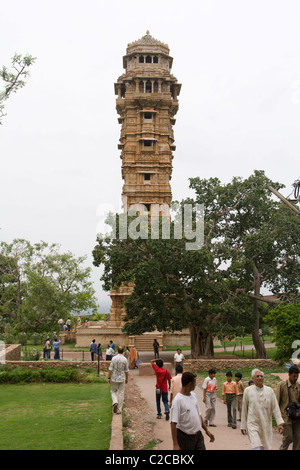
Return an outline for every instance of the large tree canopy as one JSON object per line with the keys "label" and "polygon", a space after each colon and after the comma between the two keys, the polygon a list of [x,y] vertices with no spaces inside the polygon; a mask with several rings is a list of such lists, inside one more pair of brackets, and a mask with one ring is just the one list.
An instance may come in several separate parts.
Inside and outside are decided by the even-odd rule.
{"label": "large tree canopy", "polygon": [[[258,357],[265,357],[265,349],[259,337],[261,296],[263,287],[280,296],[298,295],[300,274],[299,267],[299,246],[296,235],[299,222],[297,216],[272,198],[268,185],[279,189],[280,185],[267,179],[263,172],[257,171],[247,179],[235,178],[229,184],[222,184],[216,177],[205,181],[198,178],[191,179],[191,186],[196,192],[195,198],[185,200],[179,205],[175,220],[183,219],[184,209],[187,205],[194,207],[203,203],[204,211],[204,243],[195,250],[187,249],[186,241],[185,224],[182,225],[182,238],[178,237],[178,224],[172,222],[169,239],[152,239],[150,226],[148,237],[132,238],[98,238],[93,254],[95,265],[105,264],[102,279],[107,290],[130,282],[134,282],[134,291],[126,302],[125,332],[137,334],[156,329],[174,331],[186,327],[190,328],[192,357],[213,354],[213,335],[231,335],[244,328],[251,329]],[[194,217],[193,227],[195,233],[197,221]],[[292,279],[296,282],[291,286]]]}
{"label": "large tree canopy", "polygon": [[90,278],[91,268],[84,267],[85,257],[76,258],[71,252],[60,253],[60,246],[56,244],[48,244],[44,242],[32,245],[27,240],[15,240],[10,244],[2,242],[0,246],[0,313],[3,325],[9,325],[13,331],[37,332],[54,331],[57,327],[57,322],[60,317],[66,320],[72,312],[81,312],[91,309],[96,310],[96,301],[95,294]]}

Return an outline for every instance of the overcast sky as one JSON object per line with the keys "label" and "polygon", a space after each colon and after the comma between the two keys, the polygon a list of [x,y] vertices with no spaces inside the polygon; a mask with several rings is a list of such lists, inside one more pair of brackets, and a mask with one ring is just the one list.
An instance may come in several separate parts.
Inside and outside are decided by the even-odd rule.
{"label": "overcast sky", "polygon": [[[6,116],[0,129],[1,182],[0,189],[0,239],[9,242],[16,238],[24,238],[34,243],[41,240],[62,244],[62,251],[71,251],[77,256],[88,255],[87,265],[92,266],[92,252],[105,206],[119,210],[122,185],[120,152],[117,147],[121,131],[115,106],[114,83],[123,72],[122,61],[128,43],[138,40],[149,30],[153,37],[169,45],[170,55],[174,58],[172,72],[182,85],[174,130],[176,149],[174,153],[172,184],[173,199],[180,200],[190,194],[188,178],[198,176],[202,178],[217,177],[226,184],[235,176],[246,178],[256,169],[264,170],[269,178],[285,184],[284,195],[288,196],[293,190],[292,183],[300,177],[299,161],[300,145],[300,2],[296,1],[187,0],[115,1],[93,0],[15,0],[11,2],[0,0],[0,65],[9,66],[14,52],[38,57],[25,86],[6,102]],[[102,291],[99,279],[101,271],[93,267],[93,277],[101,312],[108,312],[111,304],[107,293]]]}

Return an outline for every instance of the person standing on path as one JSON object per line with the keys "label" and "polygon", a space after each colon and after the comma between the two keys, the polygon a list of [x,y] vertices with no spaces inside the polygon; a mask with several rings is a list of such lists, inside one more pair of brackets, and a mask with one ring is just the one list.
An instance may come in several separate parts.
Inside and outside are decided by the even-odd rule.
{"label": "person standing on path", "polygon": [[159,358],[159,344],[157,340],[158,339],[154,339],[153,346],[155,359],[158,358]]}
{"label": "person standing on path", "polygon": [[93,339],[90,345],[91,359],[91,361],[94,361],[94,355],[97,354],[97,345],[95,341],[95,339]]}
{"label": "person standing on path", "polygon": [[227,405],[227,413],[228,427],[232,427],[232,429],[236,429],[236,408],[237,396],[239,395],[238,388],[236,382],[232,382],[232,372],[228,371],[226,374],[227,381],[224,382],[222,389],[223,403]]}
{"label": "person standing on path", "polygon": [[[156,397],[157,415],[157,419],[162,419],[161,406],[161,398],[164,405],[165,410],[166,420],[169,420],[169,415],[170,413],[168,401],[168,384],[171,388],[171,375],[169,371],[163,367],[163,359],[154,359],[150,361],[155,373],[156,377]],[[156,364],[153,363],[156,361]]]}
{"label": "person standing on path", "polygon": [[214,435],[209,432],[202,418],[197,398],[194,392],[196,385],[196,375],[190,372],[184,372],[182,375],[182,386],[181,390],[176,396],[173,402],[171,410],[171,429],[173,444],[173,450],[206,450],[203,434],[201,433],[202,428],[209,437],[211,443],[215,440]]}
{"label": "person standing on path", "polygon": [[53,343],[54,351],[54,359],[56,360],[60,360],[60,356],[59,345],[61,344],[61,340],[57,340],[57,339],[56,337]]}
{"label": "person standing on path", "polygon": [[48,336],[45,343],[45,358],[50,359],[51,346],[50,342],[50,338]]}
{"label": "person standing on path", "polygon": [[248,431],[248,435],[252,450],[270,450],[272,447],[273,430],[272,425],[272,414],[277,422],[279,432],[282,434],[283,430],[283,421],[277,400],[274,392],[271,387],[266,386],[263,384],[264,378],[263,372],[255,368],[252,372],[252,378],[255,384],[246,388],[244,392],[241,423],[241,432],[245,435]]}
{"label": "person standing on path", "polygon": [[288,380],[280,382],[277,387],[276,396],[284,423],[283,428],[282,445],[280,446],[280,450],[288,450],[290,444],[293,444],[292,450],[300,450],[300,419],[292,421],[288,416],[287,409],[289,407],[290,401],[298,403],[300,402],[300,385],[298,381],[299,374],[299,370],[297,366],[291,366],[288,372]]}
{"label": "person standing on path", "polygon": [[125,384],[129,383],[128,382],[128,371],[129,371],[127,359],[123,356],[123,347],[119,345],[118,350],[118,354],[113,357],[110,364],[109,368],[108,377],[108,382],[111,386],[111,394],[113,405],[113,413],[121,414],[124,401]]}
{"label": "person standing on path", "polygon": [[180,348],[178,348],[177,351],[174,356],[174,366],[176,371],[176,365],[178,364],[182,366],[183,368],[183,362],[185,358]]}
{"label": "person standing on path", "polygon": [[215,369],[209,369],[209,374],[205,379],[202,386],[203,390],[203,401],[206,407],[205,424],[211,426],[216,427],[215,422],[215,418],[216,396],[215,392],[217,388],[217,381],[215,377],[216,372]]}

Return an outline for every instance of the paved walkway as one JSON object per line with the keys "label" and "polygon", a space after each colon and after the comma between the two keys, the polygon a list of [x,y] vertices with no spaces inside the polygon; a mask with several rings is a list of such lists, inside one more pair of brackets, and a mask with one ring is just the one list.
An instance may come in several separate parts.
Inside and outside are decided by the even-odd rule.
{"label": "paved walkway", "polygon": [[[207,450],[250,450],[250,448],[248,436],[243,436],[240,431],[240,422],[237,423],[237,429],[228,428],[227,423],[227,408],[218,397],[216,405],[216,427],[209,428],[215,437],[215,442],[211,443],[205,434],[204,436]],[[157,421],[156,416],[155,385],[155,376],[139,376],[138,369],[130,370],[130,374],[133,378],[136,385],[140,389],[141,395],[147,402],[153,411],[153,415],[149,417],[155,424],[154,432],[155,438],[158,442],[156,450],[173,450],[170,426],[170,422],[163,419]],[[112,431],[111,450],[119,450],[123,448],[122,425],[122,420],[121,415],[113,415]],[[74,352],[63,352],[63,360],[83,360],[82,353],[75,350]],[[195,391],[198,398],[202,415],[205,416],[205,406],[203,402],[203,392],[200,384],[198,383]],[[165,361],[173,363],[174,352],[162,351],[159,356]],[[149,352],[140,352],[140,359],[146,363],[153,359],[153,351]],[[273,450],[277,450],[281,443],[282,439],[280,435],[274,431],[273,442]],[[85,351],[84,356],[84,360],[90,360],[90,354]],[[289,374],[280,374],[281,380],[285,380]],[[227,347],[226,352],[232,351],[234,347]],[[191,351],[183,351],[184,354],[189,355]],[[272,347],[273,345],[266,344],[265,347]],[[244,349],[250,349],[254,346],[249,346]],[[223,352],[223,348],[218,350]],[[172,376],[175,375],[173,370]]]}
{"label": "paved walkway", "polygon": [[[227,423],[227,408],[218,397],[216,405],[216,423],[217,427],[210,427],[209,430],[215,435],[215,442],[210,443],[208,438],[204,433],[205,443],[207,450],[250,450],[248,435],[244,436],[240,431],[240,422],[237,422],[237,429],[228,428]],[[155,388],[155,376],[138,376],[138,370],[133,370],[129,372],[134,378],[135,383],[139,388],[142,396],[153,410],[153,416],[149,418],[155,422],[155,427],[154,431],[156,440],[158,441],[157,450],[173,450],[170,426],[170,422],[163,419],[157,421],[156,417]],[[203,402],[203,392],[200,384],[197,384],[195,391],[199,402],[202,416],[205,416],[205,406]],[[273,442],[273,450],[278,450],[282,440],[281,435],[274,431]]]}

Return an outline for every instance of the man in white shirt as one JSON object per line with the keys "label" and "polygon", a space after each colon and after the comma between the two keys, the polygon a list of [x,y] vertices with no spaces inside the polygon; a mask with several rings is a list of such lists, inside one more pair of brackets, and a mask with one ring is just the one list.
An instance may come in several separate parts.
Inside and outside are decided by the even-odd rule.
{"label": "man in white shirt", "polygon": [[182,353],[181,349],[178,348],[177,351],[174,356],[174,365],[176,370],[176,365],[181,365],[183,368],[183,362],[185,358],[183,354]]}
{"label": "man in white shirt", "polygon": [[214,436],[208,430],[201,415],[197,398],[193,390],[195,389],[196,383],[196,376],[190,372],[186,372],[182,374],[182,386],[181,390],[175,397],[171,410],[171,428],[173,444],[173,450],[205,450],[204,438],[201,431],[202,427],[210,439],[210,443],[214,441]]}
{"label": "man in white shirt", "polygon": [[123,354],[123,347],[119,346],[118,349],[118,354],[112,358],[109,368],[108,377],[108,381],[111,386],[111,395],[113,403],[113,409],[114,413],[121,414],[124,401],[125,384],[129,383],[128,382],[128,373],[129,369],[127,360]]}

